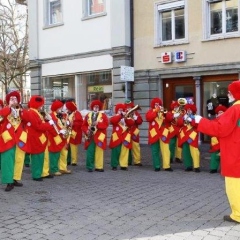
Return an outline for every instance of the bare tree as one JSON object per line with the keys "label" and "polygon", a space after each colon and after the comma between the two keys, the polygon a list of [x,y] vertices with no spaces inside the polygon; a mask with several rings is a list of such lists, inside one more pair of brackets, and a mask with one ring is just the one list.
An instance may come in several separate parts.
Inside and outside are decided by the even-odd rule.
{"label": "bare tree", "polygon": [[20,5],[15,2],[15,0],[0,0],[0,81],[4,87],[6,94],[11,86],[9,85],[14,85],[21,93],[23,96],[24,81],[24,77],[28,69],[28,65],[29,61],[28,56],[28,22],[27,5]]}

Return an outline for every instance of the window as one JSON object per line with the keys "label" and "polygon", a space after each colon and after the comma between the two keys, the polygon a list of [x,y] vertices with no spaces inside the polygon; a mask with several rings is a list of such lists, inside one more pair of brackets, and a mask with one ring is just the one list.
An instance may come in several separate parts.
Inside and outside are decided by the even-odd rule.
{"label": "window", "polygon": [[83,6],[85,10],[84,15],[86,17],[92,17],[101,16],[106,14],[105,11],[105,0],[87,0],[83,1],[84,5],[85,6]]}
{"label": "window", "polygon": [[181,0],[182,1],[173,1],[169,3],[164,4],[156,3],[156,12],[157,10],[156,19],[156,34],[157,32],[156,41],[156,45],[160,45],[173,44],[179,43],[180,44],[186,42],[186,6],[185,1]]}
{"label": "window", "polygon": [[239,25],[238,21],[239,11],[239,0],[207,0],[206,3],[206,13],[207,17],[206,28],[206,39],[210,39],[213,38],[213,39],[221,37],[230,37],[234,35],[239,35]]}
{"label": "window", "polygon": [[61,0],[46,0],[46,25],[53,25],[57,24],[62,23],[62,9]]}

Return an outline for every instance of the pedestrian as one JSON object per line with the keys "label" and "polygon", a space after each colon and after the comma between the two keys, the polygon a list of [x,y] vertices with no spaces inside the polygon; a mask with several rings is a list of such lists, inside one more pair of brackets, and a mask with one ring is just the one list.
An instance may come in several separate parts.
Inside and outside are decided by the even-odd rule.
{"label": "pedestrian", "polygon": [[219,140],[221,150],[221,173],[225,178],[225,184],[226,192],[229,202],[231,210],[231,214],[223,217],[225,221],[240,223],[240,146],[240,82],[239,80],[231,83],[228,87],[228,97],[230,106],[219,118],[214,121],[202,117],[198,115],[195,116],[195,122],[198,123],[198,131],[211,136],[216,136]]}

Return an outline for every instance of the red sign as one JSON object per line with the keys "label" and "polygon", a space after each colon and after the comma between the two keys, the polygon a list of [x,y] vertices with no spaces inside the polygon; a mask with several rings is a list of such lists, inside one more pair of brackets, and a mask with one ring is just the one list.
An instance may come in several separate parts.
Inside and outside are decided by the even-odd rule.
{"label": "red sign", "polygon": [[166,52],[161,54],[162,62],[163,63],[171,63],[172,61],[171,52]]}

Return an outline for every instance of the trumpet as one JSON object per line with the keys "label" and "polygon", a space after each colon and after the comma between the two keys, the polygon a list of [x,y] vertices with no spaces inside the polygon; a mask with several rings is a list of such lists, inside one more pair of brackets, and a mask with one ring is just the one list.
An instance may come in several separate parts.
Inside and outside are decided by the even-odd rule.
{"label": "trumpet", "polygon": [[176,113],[181,113],[179,114],[185,115],[186,113],[186,109],[185,111],[184,107],[187,103],[187,102],[186,98],[179,98],[177,101],[179,105],[178,110],[177,109]]}

